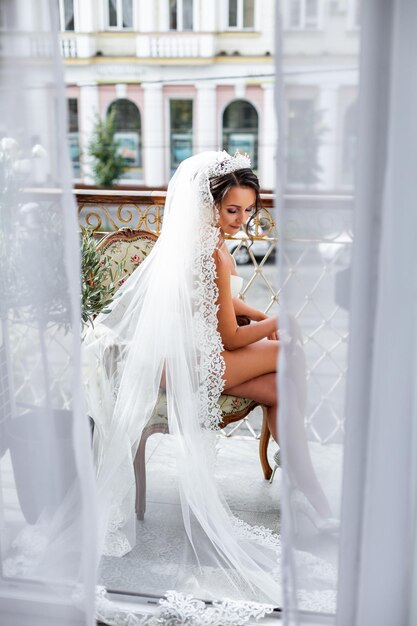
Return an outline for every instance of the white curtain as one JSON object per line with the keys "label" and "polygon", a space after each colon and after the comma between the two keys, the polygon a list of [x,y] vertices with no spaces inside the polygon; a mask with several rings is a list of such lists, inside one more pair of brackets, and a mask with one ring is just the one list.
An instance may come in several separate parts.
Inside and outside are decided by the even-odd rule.
{"label": "white curtain", "polygon": [[[295,49],[294,34],[286,30],[285,3],[278,3],[278,16],[284,15],[277,34],[277,100],[280,124],[277,204],[279,208],[282,352],[279,373],[281,442],[284,471],[282,501],[284,560],[284,621],[288,624],[304,623],[303,605],[306,596],[321,598],[316,610],[332,613],[337,626],[404,625],[417,623],[417,518],[416,514],[417,472],[417,283],[416,279],[417,253],[416,171],[417,155],[417,5],[414,0],[367,0],[362,3],[358,68],[354,64],[321,66],[322,71],[307,60],[305,69],[294,71],[288,61]],[[289,453],[291,428],[284,413],[291,394],[291,379],[285,372],[291,325],[286,314],[295,317],[303,335],[307,362],[308,398],[305,425],[314,467],[335,515],[341,519],[340,531],[332,537],[305,525],[306,509],[294,506]],[[359,81],[356,163],[351,205],[342,182],[348,178],[349,137],[341,122],[355,83]],[[303,580],[303,565],[295,550],[300,547],[334,565],[334,585]],[[323,38],[336,33],[338,16],[325,3]],[[333,192],[320,199],[320,192],[331,179],[332,144],[334,148]],[[308,122],[312,112],[316,144],[308,139]],[[306,34],[306,52],[312,45]]]}
{"label": "white curtain", "polygon": [[[349,47],[350,63],[339,63],[335,51],[317,61],[319,51],[344,24],[342,15],[333,20],[328,3],[323,9],[323,28],[315,32],[291,30],[290,3],[278,3],[276,50],[277,63],[276,88],[278,111],[277,221],[279,233],[279,274],[280,298],[279,321],[281,345],[278,369],[279,389],[278,425],[283,469],[281,496],[284,597],[285,618],[289,624],[300,623],[304,611],[313,611],[334,616],[336,610],[340,506],[344,444],[347,350],[350,318],[345,286],[351,258],[354,187],[349,183],[355,127],[351,120],[357,98],[358,69],[357,46]],[[308,563],[316,563],[314,576],[308,575]],[[303,353],[295,347],[298,336],[303,343]]]}
{"label": "white curtain", "polygon": [[370,1],[363,5],[363,46],[361,63],[360,140],[357,173],[357,193],[355,226],[356,238],[352,272],[351,308],[352,312],[347,408],[346,453],[344,475],[343,525],[341,539],[338,624],[412,624],[411,601],[415,549],[410,549],[415,541],[417,385],[417,296],[415,272],[417,261],[416,163],[417,159],[417,73],[414,65],[417,54],[417,4],[412,0]]}
{"label": "white curtain", "polygon": [[89,428],[83,405],[80,376],[80,269],[77,213],[71,190],[71,176],[66,136],[66,104],[63,88],[63,69],[59,51],[57,2],[44,0],[34,3],[19,0],[8,2],[1,0],[0,105],[0,508],[0,623],[7,625],[45,624],[94,624],[94,606],[96,567],[96,540],[95,491]]}

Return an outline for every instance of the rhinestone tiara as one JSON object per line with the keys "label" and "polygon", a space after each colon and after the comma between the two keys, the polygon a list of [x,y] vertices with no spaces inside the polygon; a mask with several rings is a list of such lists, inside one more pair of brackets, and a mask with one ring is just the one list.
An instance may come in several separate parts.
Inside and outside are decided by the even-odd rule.
{"label": "rhinestone tiara", "polygon": [[249,168],[251,167],[251,163],[249,155],[240,153],[237,150],[233,156],[229,155],[226,151],[218,152],[218,155],[214,163],[209,166],[207,170],[207,175],[209,179],[219,176],[222,176],[241,169]]}

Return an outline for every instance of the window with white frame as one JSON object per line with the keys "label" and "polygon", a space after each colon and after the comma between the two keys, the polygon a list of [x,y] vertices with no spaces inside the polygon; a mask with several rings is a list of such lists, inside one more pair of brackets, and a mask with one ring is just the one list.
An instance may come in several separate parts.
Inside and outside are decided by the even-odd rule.
{"label": "window with white frame", "polygon": [[139,180],[143,178],[141,128],[141,117],[139,109],[135,103],[125,98],[115,100],[110,105],[107,112],[109,116],[113,111],[115,115],[115,129],[114,138],[118,146],[118,152],[123,156],[125,169],[121,176],[121,179],[134,180]]}
{"label": "window with white frame", "polygon": [[107,14],[107,27],[110,29],[115,29],[119,30],[124,29],[132,29],[133,25],[133,4],[132,0],[106,0]]}
{"label": "window with white frame", "polygon": [[247,29],[254,29],[255,5],[255,0],[229,0],[228,9],[228,28],[240,30]]}
{"label": "window with white frame", "polygon": [[74,0],[59,0],[59,6],[60,28],[61,31],[75,31],[75,21],[74,4]]}
{"label": "window with white frame", "polygon": [[78,98],[70,98],[67,100],[68,110],[68,129],[67,138],[74,179],[80,178],[81,174],[81,160],[79,134]]}
{"label": "window with white frame", "polygon": [[170,166],[172,174],[181,162],[193,154],[193,101],[189,99],[172,99],[170,102]]}
{"label": "window with white frame", "polygon": [[184,31],[193,30],[193,0],[169,0],[169,26],[170,30]]}
{"label": "window with white frame", "polygon": [[319,0],[289,0],[287,26],[291,30],[317,30],[319,27]]}
{"label": "window with white frame", "polygon": [[249,154],[252,164],[252,166],[256,171],[258,167],[258,127],[259,125],[258,114],[254,106],[249,102],[245,100],[235,100],[226,107],[223,113],[222,127],[223,135],[223,148],[232,155],[237,151]]}

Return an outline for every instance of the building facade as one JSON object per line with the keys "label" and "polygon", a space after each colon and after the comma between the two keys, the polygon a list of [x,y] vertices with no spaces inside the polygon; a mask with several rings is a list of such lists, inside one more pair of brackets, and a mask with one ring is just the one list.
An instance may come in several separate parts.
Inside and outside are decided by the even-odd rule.
{"label": "building facade", "polygon": [[[125,182],[150,187],[165,186],[179,161],[199,151],[223,149],[233,152],[237,149],[250,153],[264,189],[272,189],[274,184],[276,137],[274,94],[275,0],[59,0],[59,5],[62,53],[65,59],[69,122],[69,142],[76,180],[93,183],[86,149],[98,114],[102,117],[115,110],[116,138],[126,161]],[[357,0],[282,0],[286,104],[284,140],[291,149],[287,169],[287,187],[329,191],[350,187],[352,174],[349,168],[353,160],[358,41]],[[330,21],[338,20],[340,39],[325,37]],[[308,163],[301,153],[307,142],[311,143],[311,158]]]}

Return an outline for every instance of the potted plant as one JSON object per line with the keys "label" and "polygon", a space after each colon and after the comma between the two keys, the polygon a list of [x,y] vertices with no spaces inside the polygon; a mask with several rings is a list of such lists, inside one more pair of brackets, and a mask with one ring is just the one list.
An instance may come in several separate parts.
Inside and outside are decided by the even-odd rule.
{"label": "potted plant", "polygon": [[120,263],[114,268],[109,259],[101,254],[97,247],[93,229],[89,227],[81,227],[81,285],[82,289],[81,298],[82,321],[85,326],[89,324],[93,325],[94,318],[100,313],[110,313],[109,306],[115,295],[120,280],[124,271],[124,264]]}

